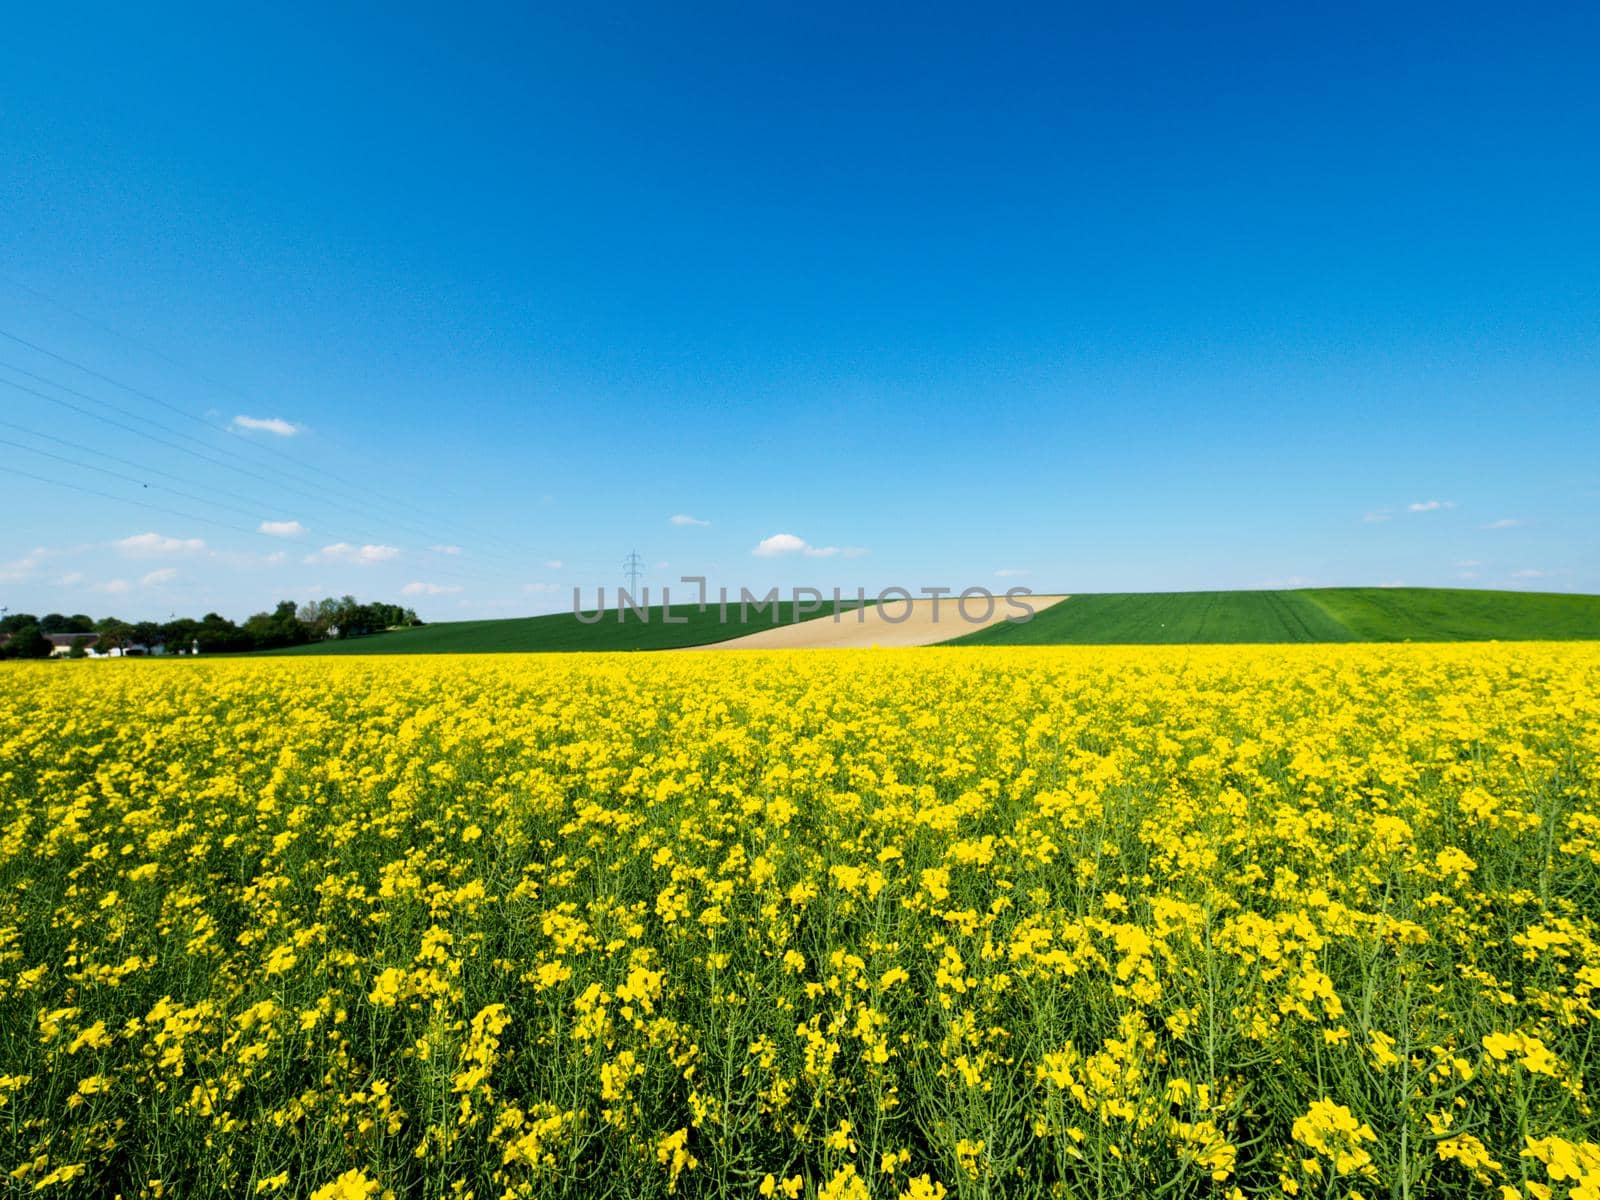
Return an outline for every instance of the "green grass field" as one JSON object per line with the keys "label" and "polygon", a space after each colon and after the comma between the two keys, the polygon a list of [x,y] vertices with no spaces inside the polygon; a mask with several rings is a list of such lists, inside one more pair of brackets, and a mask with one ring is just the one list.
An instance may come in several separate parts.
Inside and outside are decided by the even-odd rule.
{"label": "green grass field", "polygon": [[[1025,625],[1001,624],[952,640],[955,645],[1121,644],[1211,644],[1600,639],[1600,596],[1429,588],[1340,588],[1299,590],[1083,594],[1046,609]],[[646,623],[630,612],[623,622],[611,611],[597,624],[585,626],[568,613],[521,618],[448,622],[343,641],[326,642],[269,652],[275,654],[405,654],[656,650],[702,646],[792,622],[786,605],[783,621],[769,613],[750,613],[749,622],[722,624],[714,607],[702,613],[693,605],[673,605],[670,612],[684,624],[666,624],[657,605]]]}
{"label": "green grass field", "polygon": [[1403,588],[1312,589],[1298,594],[1310,599],[1360,641],[1566,640],[1600,638],[1600,596],[1451,589]]}
{"label": "green grass field", "polygon": [[[321,642],[268,652],[275,655],[319,654],[413,654],[659,650],[704,645],[794,622],[786,600],[777,615],[749,610],[747,622],[737,623],[737,606],[730,604],[728,624],[722,623],[715,605],[702,612],[693,604],[670,606],[673,619],[683,618],[683,624],[667,624],[661,606],[650,607],[648,622],[628,610],[620,622],[616,610],[608,611],[600,622],[586,626],[568,612],[529,617],[439,623],[344,640]],[[808,614],[806,620],[832,616],[831,602],[821,613]]]}
{"label": "green grass field", "polygon": [[1001,623],[954,640],[959,644],[1138,644],[1339,642],[1355,640],[1349,630],[1300,592],[1230,591],[1226,592],[1090,594],[1072,597],[1040,612],[1027,624]]}
{"label": "green grass field", "polygon": [[1077,594],[1040,613],[1028,624],[1000,624],[954,640],[952,644],[1179,644],[1600,639],[1600,596],[1429,588],[1340,588],[1275,591]]}

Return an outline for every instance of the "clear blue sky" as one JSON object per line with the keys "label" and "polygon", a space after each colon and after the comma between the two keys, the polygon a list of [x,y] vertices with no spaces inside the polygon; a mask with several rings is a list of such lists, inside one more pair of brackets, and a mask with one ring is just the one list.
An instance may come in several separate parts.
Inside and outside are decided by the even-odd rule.
{"label": "clear blue sky", "polygon": [[[70,362],[0,337],[0,376],[220,460],[210,463],[0,384],[0,439],[75,460],[70,464],[0,444],[0,466],[104,493],[94,497],[0,470],[0,602],[15,609],[149,616],[217,609],[233,617],[313,593],[410,600],[429,619],[545,610],[620,579],[619,560],[636,546],[656,586],[690,572],[741,585],[1024,585],[1071,591],[1397,583],[1600,591],[1600,16],[1592,6],[1103,6],[1018,8],[753,5],[463,12],[416,6],[167,9],[90,4],[18,8],[0,42],[0,329]],[[836,553],[753,554],[778,534]],[[294,427],[230,431],[239,416]]]}

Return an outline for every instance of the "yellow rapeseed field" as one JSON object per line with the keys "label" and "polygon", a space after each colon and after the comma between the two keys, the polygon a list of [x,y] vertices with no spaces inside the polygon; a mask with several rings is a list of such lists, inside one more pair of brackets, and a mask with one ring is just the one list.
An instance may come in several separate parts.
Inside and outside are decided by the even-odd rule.
{"label": "yellow rapeseed field", "polygon": [[1375,1196],[1600,1197],[1600,1028],[1600,647],[1547,646],[1164,648],[57,663],[0,668],[0,1175],[13,1193],[102,1196],[821,1196]]}

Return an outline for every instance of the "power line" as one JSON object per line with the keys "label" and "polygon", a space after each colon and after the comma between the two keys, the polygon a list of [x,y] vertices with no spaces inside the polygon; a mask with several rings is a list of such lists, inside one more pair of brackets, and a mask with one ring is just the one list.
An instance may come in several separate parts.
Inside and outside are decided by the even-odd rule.
{"label": "power line", "polygon": [[221,501],[213,500],[159,484],[152,484],[136,477],[46,451],[4,438],[0,438],[0,444],[61,462],[65,464],[96,472],[138,485],[142,488],[152,488],[204,505],[225,508],[249,517],[260,517],[260,510],[250,510]]}
{"label": "power line", "polygon": [[643,571],[643,562],[636,550],[630,552],[623,562],[623,569],[630,581],[629,594],[634,597],[638,597],[638,581]]}
{"label": "power line", "polygon": [[[10,421],[0,420],[0,425],[30,436],[74,449],[92,449],[94,454],[101,458],[127,466],[146,473],[189,484],[202,490],[226,496],[235,494],[224,489],[202,484],[142,462],[126,459],[95,447],[91,448],[64,438],[41,432]],[[205,499],[204,503],[216,503]]]}
{"label": "power line", "polygon": [[[469,579],[490,578],[505,582],[520,583],[524,581],[503,570],[491,567],[479,569],[476,575],[466,574],[441,569],[435,566],[430,566],[429,570],[439,573],[451,574],[457,577]],[[138,436],[144,437],[161,445],[165,445],[184,453],[188,453],[203,459],[206,457],[182,447],[173,445],[142,431],[129,426],[123,426],[120,422],[115,422],[88,411],[79,409],[75,406],[62,401],[66,406],[93,418],[101,420],[124,429]],[[23,449],[27,449],[34,453],[57,459],[72,465],[94,470],[113,475],[138,484],[142,487],[149,486],[144,480],[136,479],[125,476],[86,464],[67,459],[62,456],[55,455],[33,448],[21,446],[17,443],[8,442],[7,444],[16,445]],[[0,423],[12,428],[33,436],[41,437],[59,444],[72,445],[64,439],[57,438],[50,435],[42,434],[15,423],[6,421]],[[168,478],[180,478],[169,473],[145,467],[141,464],[134,463],[130,460],[122,459],[97,450],[94,452],[113,461],[133,466],[137,469],[149,469]],[[206,498],[194,496],[179,492],[175,489],[167,488],[156,485],[161,490],[181,495],[185,498],[194,500],[198,503],[210,506],[216,506],[218,502]],[[12,384],[0,378],[0,383],[4,383],[14,388],[38,395],[47,400],[54,398],[35,392],[31,389],[21,388],[20,385]],[[206,520],[206,518],[191,518],[189,514],[179,513],[168,510],[161,510],[177,516],[193,519]],[[244,531],[257,535],[270,537],[274,535],[263,533],[260,529]],[[351,540],[337,533],[329,532],[327,536],[342,540]],[[248,515],[255,516],[259,514],[227,505],[221,507],[232,507],[235,511],[244,512]],[[220,491],[222,489],[207,488],[205,490]],[[230,526],[224,526],[230,528],[238,528]],[[226,467],[228,464],[219,464]],[[60,486],[72,486],[66,484]],[[195,485],[203,487],[206,485]]]}
{"label": "power line", "polygon": [[[143,430],[114,420],[70,402],[1,377],[1,384],[123,430],[157,444],[253,479],[270,487],[283,489],[312,501],[351,513],[367,520],[392,523],[427,539],[441,536],[409,523],[371,512],[297,486],[297,482],[271,478],[247,467],[237,465],[158,437]],[[163,423],[0,361],[1,366],[130,418],[151,425],[178,438],[212,449],[204,443]],[[492,551],[480,552],[511,561],[509,557]],[[222,449],[220,452],[235,458],[241,457]]]}
{"label": "power line", "polygon": [[[217,426],[176,405],[5,330],[0,330],[1,336],[118,388],[164,407],[215,432],[234,434],[233,430]],[[189,372],[212,386],[228,390],[252,403],[258,402],[238,389],[210,379],[202,373],[178,360],[72,308],[60,301],[10,276],[0,276],[18,288],[47,302],[75,317],[127,341]],[[276,447],[248,440],[244,443],[258,451],[275,455],[303,472],[327,477],[347,491],[362,492],[392,508],[401,507],[416,512],[422,510],[363,485],[347,483],[331,472],[304,463]],[[532,552],[503,538],[492,536],[487,538],[520,555]]]}
{"label": "power line", "polygon": [[[107,500],[122,505],[131,505],[184,520],[197,522],[240,533],[267,538],[282,546],[282,541],[257,529],[252,529],[137,499],[119,496],[67,481],[44,476],[5,464],[0,464],[0,471],[50,485]],[[470,574],[430,565],[428,572],[480,583],[486,573]],[[36,450],[33,452],[57,459],[62,457]],[[500,577],[508,582],[510,577]]]}

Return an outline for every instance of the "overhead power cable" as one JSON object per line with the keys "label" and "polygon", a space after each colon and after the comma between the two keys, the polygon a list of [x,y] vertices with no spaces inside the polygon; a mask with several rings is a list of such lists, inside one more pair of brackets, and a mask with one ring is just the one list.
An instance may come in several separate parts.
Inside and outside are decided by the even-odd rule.
{"label": "overhead power cable", "polygon": [[[130,505],[188,521],[196,522],[236,532],[269,539],[282,548],[283,540],[253,529],[137,499],[115,495],[68,481],[45,476],[6,464],[0,464],[0,471],[57,487],[111,501],[120,505]],[[469,574],[430,564],[426,569],[430,573],[473,582],[481,582],[487,572]],[[68,461],[60,456],[35,450],[39,454],[62,461]]]}
{"label": "overhead power cable", "polygon": [[[5,330],[0,330],[0,336],[116,387],[166,408],[212,431],[238,436],[235,430],[216,425],[166,400]],[[218,382],[167,354],[76,310],[33,287],[8,276],[0,276],[14,286],[89,324],[121,338],[194,375],[211,386],[223,388],[253,404],[258,401],[234,387]],[[349,483],[333,473],[299,460],[275,446],[246,439],[243,443],[260,452],[273,454],[302,472],[323,476],[345,490],[364,493],[391,508],[404,508],[427,515],[423,510],[364,485]],[[488,536],[487,540],[496,542],[520,557],[533,554],[533,550],[496,536]],[[486,537],[482,534],[459,540],[480,541]]]}
{"label": "overhead power cable", "polygon": [[[246,476],[275,489],[283,489],[320,504],[336,508],[367,520],[392,523],[417,536],[436,540],[440,535],[388,517],[351,506],[299,487],[296,483],[272,478],[250,468],[223,461],[208,452],[201,452],[165,439],[33,388],[0,377],[0,384],[49,402],[215,466]],[[213,449],[202,442],[164,424],[124,408],[37,376],[4,363],[0,363],[7,368],[109,409],[123,416],[152,425],[176,437]],[[479,550],[489,556],[519,562],[504,555]]]}

